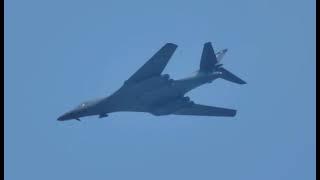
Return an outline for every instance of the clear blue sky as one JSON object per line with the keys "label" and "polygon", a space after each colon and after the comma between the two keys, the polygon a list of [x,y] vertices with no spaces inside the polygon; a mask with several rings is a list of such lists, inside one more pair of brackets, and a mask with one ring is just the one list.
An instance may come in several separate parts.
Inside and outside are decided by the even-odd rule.
{"label": "clear blue sky", "polygon": [[[126,1],[92,0],[88,1],[72,0],[5,0],[5,123],[5,180],[29,179],[34,180],[89,180],[124,180],[128,179],[147,180],[192,180],[196,179],[209,180],[311,180],[315,178],[315,0],[248,0],[182,1],[172,0],[150,1],[146,0]],[[167,42],[177,43],[179,47],[164,71],[174,78],[182,78],[197,70],[203,44],[210,40],[216,49],[230,48],[224,59],[225,67],[247,81],[247,85],[241,86],[222,80],[198,88],[188,94],[196,103],[238,109],[238,115],[233,118],[173,116],[156,117],[149,114],[139,113],[115,113],[104,119],[94,117],[84,118],[82,122],[56,122],[58,116],[77,105],[82,101],[111,94],[150,57]]]}

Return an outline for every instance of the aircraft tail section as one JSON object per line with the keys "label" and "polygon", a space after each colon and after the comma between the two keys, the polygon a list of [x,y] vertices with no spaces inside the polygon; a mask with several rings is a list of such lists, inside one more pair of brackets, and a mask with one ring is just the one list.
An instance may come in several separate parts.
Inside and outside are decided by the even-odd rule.
{"label": "aircraft tail section", "polygon": [[215,66],[218,62],[213,48],[211,42],[207,42],[206,44],[205,42],[203,49],[201,57],[200,66],[200,72],[211,73],[214,71]]}
{"label": "aircraft tail section", "polygon": [[224,49],[220,51],[217,53],[215,53],[213,48],[211,42],[208,42],[204,44],[204,45],[201,57],[200,65],[200,69],[199,72],[204,73],[215,73],[215,72],[219,74],[219,77],[231,82],[239,84],[246,84],[246,82],[241,79],[224,68],[223,68],[221,63],[220,65],[220,62],[227,51],[227,49]]}
{"label": "aircraft tail section", "polygon": [[241,79],[224,68],[222,67],[217,71],[221,72],[220,78],[222,78],[228,81],[239,84],[246,84],[246,82]]}

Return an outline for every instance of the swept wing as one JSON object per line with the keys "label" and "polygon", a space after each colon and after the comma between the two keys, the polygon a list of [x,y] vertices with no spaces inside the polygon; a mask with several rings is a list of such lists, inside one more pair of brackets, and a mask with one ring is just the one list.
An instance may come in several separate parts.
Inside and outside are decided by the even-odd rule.
{"label": "swept wing", "polygon": [[204,116],[235,116],[236,114],[236,110],[224,108],[211,106],[196,104],[191,105],[191,106],[180,109],[172,114],[181,115],[187,115]]}
{"label": "swept wing", "polygon": [[130,83],[135,83],[149,78],[155,76],[159,76],[162,72],[166,66],[169,60],[175,51],[177,47],[178,46],[172,43],[167,43],[157,52],[137,71],[125,82]]}

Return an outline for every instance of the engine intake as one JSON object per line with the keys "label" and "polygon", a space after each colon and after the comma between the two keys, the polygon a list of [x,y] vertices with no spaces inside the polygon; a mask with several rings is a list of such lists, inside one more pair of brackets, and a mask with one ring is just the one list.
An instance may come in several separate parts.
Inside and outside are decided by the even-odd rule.
{"label": "engine intake", "polygon": [[165,79],[169,79],[171,77],[167,74],[165,74],[161,76]]}
{"label": "engine intake", "polygon": [[190,98],[186,96],[187,97],[183,97],[183,101],[185,102],[189,102],[190,100]]}

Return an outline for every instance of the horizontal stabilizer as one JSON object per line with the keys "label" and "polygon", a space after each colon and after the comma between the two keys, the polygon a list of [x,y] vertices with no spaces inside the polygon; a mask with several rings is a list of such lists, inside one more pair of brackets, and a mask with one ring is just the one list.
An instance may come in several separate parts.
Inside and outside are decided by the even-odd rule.
{"label": "horizontal stabilizer", "polygon": [[219,70],[222,74],[219,76],[222,78],[228,81],[229,81],[239,84],[246,84],[246,82],[241,79],[224,68],[222,67],[220,68],[219,69]]}

